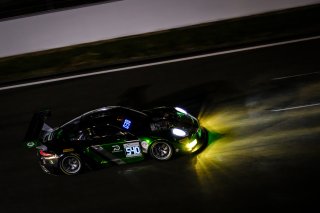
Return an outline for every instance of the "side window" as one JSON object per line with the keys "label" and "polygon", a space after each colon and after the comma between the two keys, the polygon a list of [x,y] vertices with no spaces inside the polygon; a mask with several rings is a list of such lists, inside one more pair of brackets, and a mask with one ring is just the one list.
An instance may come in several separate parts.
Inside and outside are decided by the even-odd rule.
{"label": "side window", "polygon": [[80,120],[78,119],[74,119],[63,127],[63,131],[64,139],[68,141],[79,140],[79,138],[81,134],[80,130],[79,132],[80,126]]}
{"label": "side window", "polygon": [[101,125],[97,126],[91,126],[93,127],[87,129],[87,138],[88,140],[92,140],[103,143],[107,143],[110,142],[110,143],[119,141],[124,141],[136,139],[133,135],[120,129],[113,126],[105,125]]}
{"label": "side window", "polygon": [[107,125],[100,125],[98,126],[93,126],[91,129],[92,136],[95,138],[110,138],[120,137],[122,136],[122,132],[120,130],[113,127],[111,127]]}

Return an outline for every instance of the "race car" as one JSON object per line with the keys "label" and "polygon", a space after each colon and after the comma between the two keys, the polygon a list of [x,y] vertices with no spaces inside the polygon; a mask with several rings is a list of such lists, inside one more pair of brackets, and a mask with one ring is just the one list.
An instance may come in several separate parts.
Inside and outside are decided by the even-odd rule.
{"label": "race car", "polygon": [[45,173],[56,175],[64,174],[69,175],[75,175],[87,170],[104,167],[112,165],[118,165],[142,161],[150,156],[161,161],[166,161],[180,153],[193,153],[203,149],[207,143],[207,130],[199,125],[198,120],[181,108],[177,107],[159,107],[147,110],[140,111],[120,106],[107,106],[87,112],[60,126],[52,129],[46,122],[51,113],[48,109],[34,114],[26,134],[25,141],[28,148],[36,147],[38,157],[40,166]]}

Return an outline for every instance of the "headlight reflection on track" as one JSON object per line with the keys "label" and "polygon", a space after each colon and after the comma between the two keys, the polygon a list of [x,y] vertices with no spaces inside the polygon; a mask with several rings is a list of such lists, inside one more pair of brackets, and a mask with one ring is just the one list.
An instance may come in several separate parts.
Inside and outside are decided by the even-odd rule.
{"label": "headlight reflection on track", "polygon": [[199,180],[200,185],[202,185],[204,190],[208,182],[214,182],[218,181],[222,173],[226,178],[233,178],[234,170],[240,171],[236,169],[243,166],[253,167],[257,166],[257,159],[266,159],[276,157],[284,158],[289,156],[293,156],[297,153],[309,152],[313,151],[293,148],[297,145],[291,142],[298,138],[302,139],[307,136],[320,133],[320,125],[308,126],[298,125],[301,121],[320,116],[320,107],[303,110],[297,110],[278,113],[270,112],[264,108],[256,109],[253,113],[246,108],[242,108],[237,106],[233,106],[219,110],[209,110],[201,112],[199,118],[200,124],[210,131],[222,133],[225,136],[215,141],[209,141],[209,146],[194,158],[194,168]]}

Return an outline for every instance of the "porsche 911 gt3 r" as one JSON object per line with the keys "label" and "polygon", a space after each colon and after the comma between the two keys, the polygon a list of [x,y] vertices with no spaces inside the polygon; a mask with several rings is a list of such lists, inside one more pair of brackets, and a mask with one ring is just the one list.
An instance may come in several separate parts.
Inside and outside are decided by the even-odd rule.
{"label": "porsche 911 gt3 r", "polygon": [[98,168],[116,164],[116,165],[131,163],[143,160],[149,156],[161,161],[165,161],[171,159],[176,153],[192,153],[203,148],[207,142],[207,132],[204,128],[200,126],[198,120],[181,108],[175,107],[160,107],[148,110],[139,111],[119,106],[108,106],[85,113],[58,127],[52,128],[45,122],[47,117],[50,115],[50,111],[44,111],[34,114],[25,138],[26,143],[29,148],[36,147],[40,166],[44,172],[52,174],[62,174],[73,175],[78,174],[86,169]]}

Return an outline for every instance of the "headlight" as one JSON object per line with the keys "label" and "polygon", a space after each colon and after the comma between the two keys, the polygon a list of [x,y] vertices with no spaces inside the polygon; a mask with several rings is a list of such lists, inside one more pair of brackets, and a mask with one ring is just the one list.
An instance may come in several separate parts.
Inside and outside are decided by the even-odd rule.
{"label": "headlight", "polygon": [[181,137],[185,137],[187,135],[185,131],[177,128],[173,128],[175,129],[172,129],[172,133],[177,136]]}
{"label": "headlight", "polygon": [[197,144],[197,139],[195,139],[186,145],[187,149],[192,150]]}
{"label": "headlight", "polygon": [[188,113],[183,109],[178,107],[177,107],[174,108],[179,112],[186,114]]}

